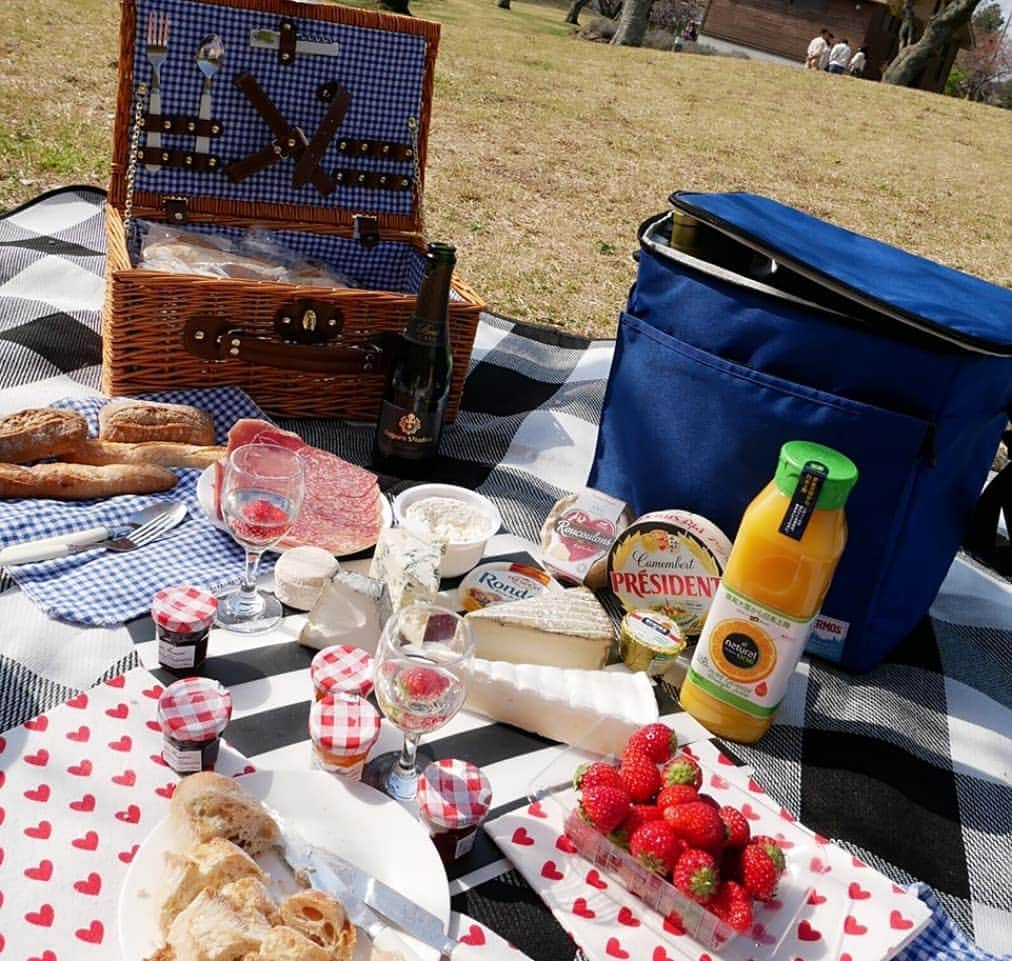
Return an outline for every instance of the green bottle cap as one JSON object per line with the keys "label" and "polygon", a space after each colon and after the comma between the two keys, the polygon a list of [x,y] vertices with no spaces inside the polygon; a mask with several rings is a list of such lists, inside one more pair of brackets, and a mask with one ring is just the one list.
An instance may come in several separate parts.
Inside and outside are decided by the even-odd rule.
{"label": "green bottle cap", "polygon": [[791,441],[782,446],[774,480],[778,489],[790,498],[795,494],[802,471],[811,461],[821,465],[828,471],[815,505],[816,509],[833,510],[843,507],[848,496],[858,479],[858,470],[854,462],[840,452],[817,443],[805,441]]}

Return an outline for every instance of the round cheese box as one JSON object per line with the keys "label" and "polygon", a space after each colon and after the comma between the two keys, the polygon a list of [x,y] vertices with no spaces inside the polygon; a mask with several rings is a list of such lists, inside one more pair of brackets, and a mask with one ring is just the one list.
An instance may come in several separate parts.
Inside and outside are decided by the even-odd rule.
{"label": "round cheese box", "polygon": [[679,510],[665,510],[644,514],[619,535],[609,553],[607,569],[609,586],[627,611],[648,610],[660,612],[675,620],[687,636],[699,635],[731,551],[731,542],[715,524],[702,516]]}

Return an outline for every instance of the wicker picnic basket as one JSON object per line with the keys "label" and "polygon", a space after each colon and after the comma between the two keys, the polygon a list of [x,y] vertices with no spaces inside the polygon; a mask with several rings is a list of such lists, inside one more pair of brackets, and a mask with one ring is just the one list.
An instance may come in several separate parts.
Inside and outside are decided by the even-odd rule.
{"label": "wicker picnic basket", "polygon": [[[186,387],[241,386],[266,410],[279,414],[375,420],[392,336],[403,329],[415,303],[426,248],[421,213],[438,23],[338,6],[275,0],[121,0],[121,48],[114,151],[107,214],[108,256],[103,328],[103,390],[109,394],[133,394]],[[349,287],[315,286],[138,268],[142,239],[152,223],[235,242],[254,228],[258,237],[349,278]],[[482,302],[466,284],[455,278],[449,313],[454,365],[447,420],[455,418]],[[193,54],[211,39],[225,52],[207,81]],[[162,54],[156,83],[152,52]]]}

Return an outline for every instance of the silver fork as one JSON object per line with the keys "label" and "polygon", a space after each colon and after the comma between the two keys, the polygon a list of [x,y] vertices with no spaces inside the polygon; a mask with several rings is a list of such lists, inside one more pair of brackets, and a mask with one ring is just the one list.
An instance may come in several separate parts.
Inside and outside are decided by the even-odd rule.
{"label": "silver fork", "polygon": [[[168,43],[170,22],[166,14],[153,12],[148,15],[146,38],[146,55],[151,68],[150,94],[148,111],[151,116],[161,116],[161,80],[160,71],[168,56]],[[147,146],[160,149],[162,136],[160,131],[149,131],[146,140]],[[146,169],[150,172],[158,172],[161,168],[161,164],[147,164]]]}
{"label": "silver fork", "polygon": [[186,513],[185,505],[177,504],[175,509],[154,519],[132,531],[129,535],[90,544],[72,546],[67,553],[74,554],[98,548],[104,548],[116,552],[126,552],[145,546],[178,524]]}

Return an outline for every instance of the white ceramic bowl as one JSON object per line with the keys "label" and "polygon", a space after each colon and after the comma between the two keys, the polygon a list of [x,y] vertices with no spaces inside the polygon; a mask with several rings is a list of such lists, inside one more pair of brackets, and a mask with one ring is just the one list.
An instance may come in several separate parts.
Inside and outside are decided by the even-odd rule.
{"label": "white ceramic bowl", "polygon": [[428,541],[433,539],[431,530],[418,523],[417,519],[406,519],[407,512],[411,505],[426,498],[435,497],[456,500],[478,509],[488,520],[487,526],[479,539],[463,542],[448,542],[439,570],[440,577],[455,577],[470,571],[481,560],[488,539],[500,529],[502,522],[500,512],[489,499],[475,492],[459,486],[445,484],[431,483],[418,485],[402,492],[394,499],[393,510],[395,522]]}

